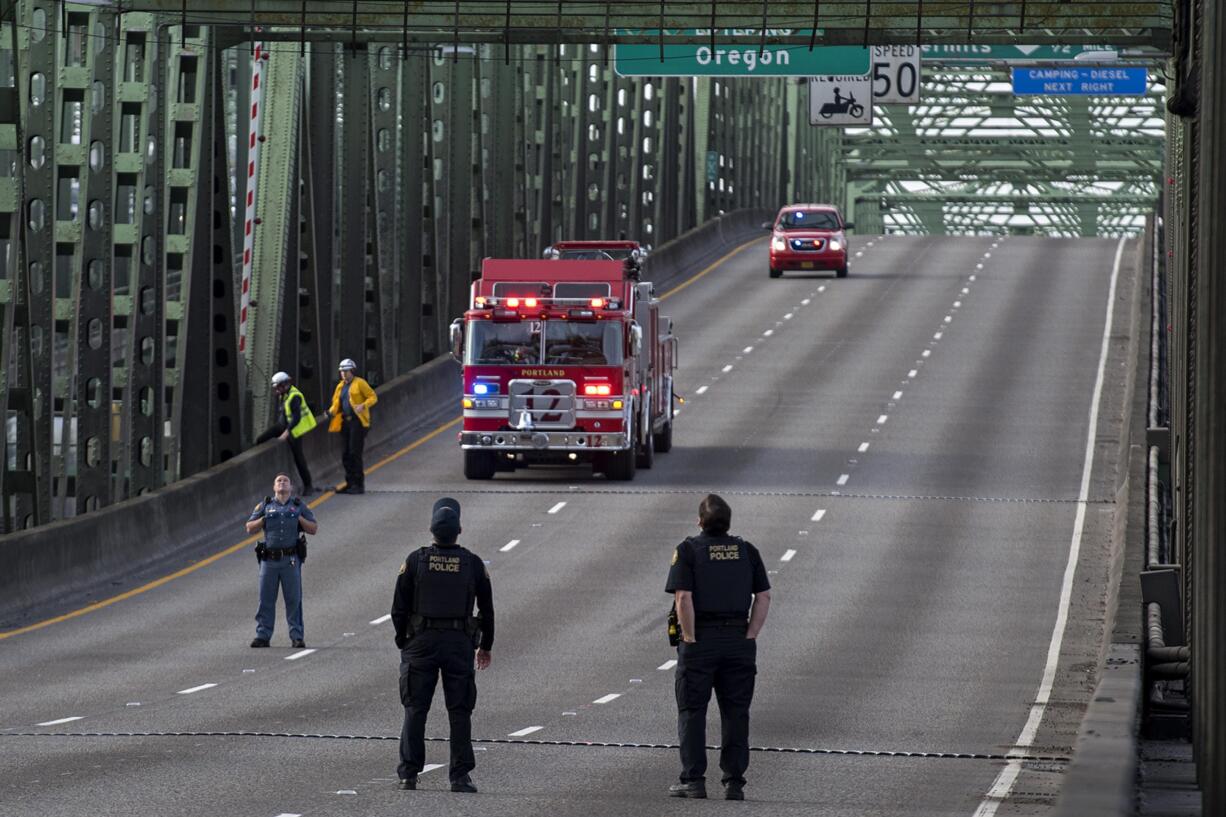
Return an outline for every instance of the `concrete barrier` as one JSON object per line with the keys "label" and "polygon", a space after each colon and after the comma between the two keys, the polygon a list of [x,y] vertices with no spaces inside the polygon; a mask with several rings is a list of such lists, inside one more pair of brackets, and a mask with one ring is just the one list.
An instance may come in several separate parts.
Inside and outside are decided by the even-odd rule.
{"label": "concrete barrier", "polygon": [[[241,538],[242,513],[255,499],[269,493],[274,473],[284,471],[298,480],[287,445],[272,442],[248,450],[226,462],[158,490],[82,516],[0,537],[0,631],[23,625],[51,611],[80,606],[122,592],[123,578],[162,576],[191,559]],[[459,365],[445,355],[379,387],[372,428],[366,441],[368,453],[398,445],[456,412],[461,388]],[[647,260],[644,278],[655,282],[660,293],[761,231],[761,222],[774,216],[773,210],[741,210],[713,219],[660,246]],[[304,439],[304,450],[317,486],[330,485],[340,478],[340,435],[326,433],[326,418],[318,428]]]}

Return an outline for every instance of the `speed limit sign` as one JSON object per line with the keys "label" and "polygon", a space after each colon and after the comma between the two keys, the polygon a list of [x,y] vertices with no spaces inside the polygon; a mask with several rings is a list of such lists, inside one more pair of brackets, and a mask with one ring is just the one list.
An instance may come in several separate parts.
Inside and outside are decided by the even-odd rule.
{"label": "speed limit sign", "polygon": [[920,83],[921,73],[920,48],[915,45],[886,45],[872,47],[871,77],[874,103],[904,103],[917,104],[920,99]]}

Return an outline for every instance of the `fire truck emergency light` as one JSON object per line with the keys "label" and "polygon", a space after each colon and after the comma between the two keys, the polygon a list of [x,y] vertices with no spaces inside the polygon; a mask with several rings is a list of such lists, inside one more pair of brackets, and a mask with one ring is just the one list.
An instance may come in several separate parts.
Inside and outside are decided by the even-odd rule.
{"label": "fire truck emergency light", "polygon": [[591,298],[590,304],[592,308],[602,308],[604,305],[604,298]]}
{"label": "fire truck emergency light", "polygon": [[611,388],[609,384],[587,384],[584,388],[584,394],[588,396],[607,396],[611,394]]}

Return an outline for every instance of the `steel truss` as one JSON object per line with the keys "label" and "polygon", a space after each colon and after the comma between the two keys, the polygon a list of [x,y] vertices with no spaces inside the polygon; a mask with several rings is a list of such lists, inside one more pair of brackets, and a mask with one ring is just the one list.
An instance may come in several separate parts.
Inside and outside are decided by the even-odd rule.
{"label": "steel truss", "polygon": [[[0,479],[5,532],[104,507],[239,454],[277,411],[267,387],[272,371],[290,371],[317,411],[331,394],[335,361],[352,356],[376,386],[444,352],[447,325],[466,305],[470,283],[486,255],[532,256],[556,239],[625,236],[656,246],[722,212],[796,198],[838,200],[844,196],[839,133],[808,127],[806,90],[780,80],[626,78],[613,75],[607,49],[589,45],[468,45],[440,50],[366,41],[265,43],[259,52],[222,30],[108,6],[23,0],[2,32],[0,141],[15,175],[0,175],[0,402],[9,408]],[[249,133],[256,60],[261,68],[263,127],[257,141]],[[249,228],[253,252],[247,301],[243,299],[243,243]],[[248,195],[256,210],[249,227],[244,216]]]}
{"label": "steel truss", "polygon": [[873,128],[848,132],[843,145],[851,207],[860,226],[900,232],[955,233],[1039,233],[1053,236],[1136,234],[1158,200],[1164,153],[1163,86],[1155,81],[1146,96],[1138,98],[1014,97],[1006,67],[925,66],[922,104],[876,106]]}

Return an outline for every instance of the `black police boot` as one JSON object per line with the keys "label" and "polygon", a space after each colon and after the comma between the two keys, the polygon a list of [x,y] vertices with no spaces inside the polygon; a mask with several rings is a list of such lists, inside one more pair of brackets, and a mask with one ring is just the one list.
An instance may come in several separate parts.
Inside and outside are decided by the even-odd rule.
{"label": "black police boot", "polygon": [[466,774],[462,777],[451,781],[451,792],[477,793],[478,789],[472,781],[469,775]]}
{"label": "black police boot", "polygon": [[250,647],[255,648],[266,648],[270,646],[270,643],[268,639],[259,638],[257,637],[251,642]]}
{"label": "black police boot", "polygon": [[416,790],[417,782],[416,776],[399,780],[398,788],[401,790]]}
{"label": "black police boot", "polygon": [[301,649],[306,647],[304,639],[298,638],[300,639],[292,639],[291,643],[293,648]]}
{"label": "black police boot", "polygon": [[730,781],[723,784],[725,791],[725,800],[744,800],[744,784],[736,781]]}
{"label": "black police boot", "polygon": [[705,786],[705,781],[699,780],[682,782],[671,785],[669,789],[670,796],[674,797],[694,799],[707,799],[707,794]]}

